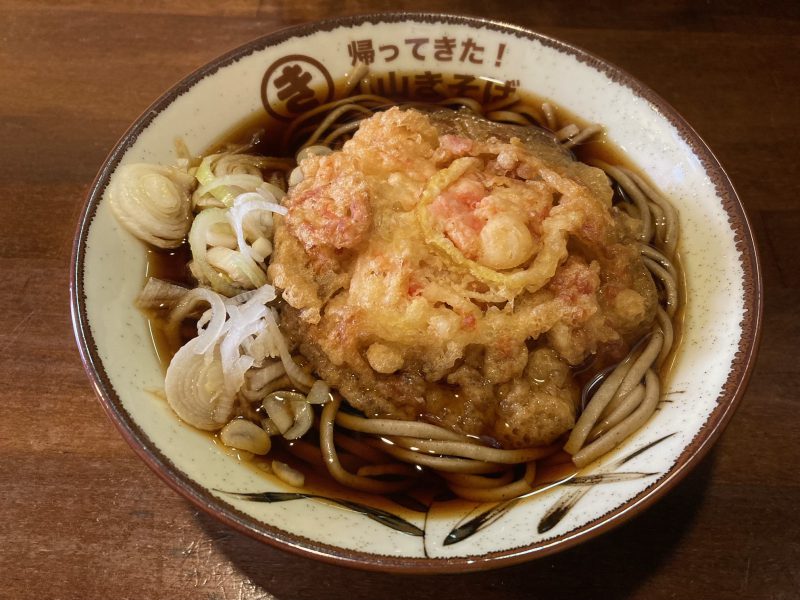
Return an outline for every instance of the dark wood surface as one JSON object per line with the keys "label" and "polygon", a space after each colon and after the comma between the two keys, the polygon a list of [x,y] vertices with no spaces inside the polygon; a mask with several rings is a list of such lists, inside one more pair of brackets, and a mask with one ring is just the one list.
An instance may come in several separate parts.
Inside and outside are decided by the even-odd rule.
{"label": "dark wood surface", "polygon": [[[495,3],[475,0],[400,1],[393,5],[367,0],[324,0],[127,2],[0,0],[0,515],[0,598],[281,598],[488,598],[577,597],[788,599],[800,597],[800,454],[798,444],[800,381],[796,346],[800,329],[797,241],[800,231],[800,66],[800,3],[667,0],[616,6],[611,2],[556,0]],[[567,552],[523,565],[485,573],[420,577],[358,572],[301,559],[243,537],[202,514],[162,483],[130,450],[103,413],[83,371],[72,334],[68,302],[68,267],[73,234],[87,188],[106,154],[130,122],[172,83],[222,52],[283,26],[329,16],[382,9],[437,10],[488,16],[523,25],[583,47],[623,67],[658,92],[682,113],[714,150],[738,189],[758,235],[765,280],[766,307],[760,356],[746,396],[716,448],[686,480],[653,507],[621,528]]]}

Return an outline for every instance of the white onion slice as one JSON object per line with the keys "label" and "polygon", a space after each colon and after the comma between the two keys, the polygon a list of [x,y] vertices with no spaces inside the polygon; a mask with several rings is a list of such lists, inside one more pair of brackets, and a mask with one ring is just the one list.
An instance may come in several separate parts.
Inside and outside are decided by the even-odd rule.
{"label": "white onion slice", "polygon": [[250,245],[246,242],[244,231],[244,220],[247,215],[254,211],[264,211],[271,213],[287,214],[287,209],[275,202],[275,198],[270,194],[271,201],[265,198],[262,193],[253,192],[241,194],[234,199],[233,206],[226,212],[228,220],[236,235],[237,239],[239,252],[244,256],[252,260],[253,257]]}
{"label": "white onion slice", "polygon": [[271,394],[262,401],[262,406],[280,433],[284,435],[293,425],[294,421],[294,417],[287,402],[286,402]]}
{"label": "white onion slice", "polygon": [[257,390],[264,387],[284,374],[285,370],[281,362],[274,362],[259,369],[249,371],[247,375],[249,385],[252,389]]}
{"label": "white onion slice", "polygon": [[293,169],[290,174],[288,181],[288,185],[290,189],[294,187],[300,183],[304,180],[304,174],[301,167],[298,166]]}
{"label": "white onion slice", "polygon": [[[204,314],[198,322],[198,335],[194,346],[198,354],[206,354],[222,335],[224,329],[226,312],[222,297],[211,290],[202,287],[198,287],[186,293],[170,314],[170,322],[174,324],[184,320],[187,316],[195,311],[200,302],[208,303],[210,308]],[[205,315],[210,311],[210,319]]]}
{"label": "white onion slice", "polygon": [[259,287],[267,282],[266,276],[253,259],[243,255],[237,250],[233,250],[224,246],[215,246],[207,250],[206,259],[211,268],[222,274],[234,284],[245,289]]}
{"label": "white onion slice", "polygon": [[218,223],[207,230],[207,237],[206,241],[208,246],[220,246],[232,249],[237,249],[237,240],[235,234],[227,223]]}
{"label": "white onion slice", "polygon": [[[257,189],[258,192],[263,194],[265,192],[271,195],[279,202],[287,193],[279,187],[269,182],[264,181],[262,185]],[[284,211],[279,214],[286,214]]]}
{"label": "white onion slice", "polygon": [[256,239],[251,246],[251,253],[254,260],[259,263],[264,262],[268,256],[272,255],[273,248],[272,244],[267,238],[262,236]]}
{"label": "white onion slice", "polygon": [[299,471],[282,462],[273,459],[272,464],[272,471],[277,477],[289,485],[298,488],[303,487],[305,480],[304,475]]}
{"label": "white onion slice", "polygon": [[280,433],[278,428],[271,419],[267,418],[261,420],[262,427],[266,433],[270,436],[279,435]]}
{"label": "white onion slice", "polygon": [[333,152],[331,148],[323,145],[312,145],[304,148],[299,151],[296,156],[296,161],[298,164],[307,158],[314,156],[321,156],[330,154]]}
{"label": "white onion slice", "polygon": [[198,332],[197,343],[195,347],[195,352],[199,354],[204,354],[216,344],[222,334],[225,323],[226,311],[222,298],[217,294],[210,290],[200,287],[191,291],[187,296],[191,295],[193,299],[195,298],[205,300],[210,306],[211,316],[207,326],[202,331],[200,328],[204,320],[198,321]]}
{"label": "white onion slice", "polygon": [[216,177],[205,184],[198,187],[194,194],[196,198],[199,198],[213,192],[219,188],[234,187],[244,190],[256,189],[261,186],[264,182],[262,177],[257,175],[243,174],[233,174]]}
{"label": "white onion slice", "polygon": [[208,283],[215,291],[227,296],[233,296],[242,291],[232,285],[229,279],[217,272],[207,261],[207,248],[208,232],[212,226],[218,223],[228,224],[224,210],[217,208],[208,208],[197,214],[191,227],[188,238],[192,255],[192,272],[201,283]]}
{"label": "white onion slice", "polygon": [[[276,316],[268,304],[277,297],[273,286],[266,284],[257,289],[226,298],[207,288],[197,288],[187,293],[172,315],[182,319],[200,302],[207,302],[211,308],[205,311],[198,322],[198,336],[183,346],[174,357],[167,372],[167,399],[180,418],[201,429],[219,429],[230,419],[236,394],[242,393],[249,398],[249,392],[262,387],[286,372],[298,385],[313,389],[312,399],[316,404],[328,401],[330,389],[324,382],[316,382],[294,363],[276,320]],[[268,395],[261,404],[269,416],[269,431],[275,429],[289,439],[297,439],[306,433],[313,425],[313,412],[306,396],[295,391]],[[281,357],[262,369],[256,371],[268,357]],[[260,453],[248,447],[234,446],[238,448]],[[244,391],[248,373],[252,373]]]}
{"label": "white onion slice", "polygon": [[229,329],[220,345],[220,353],[223,366],[226,389],[231,393],[235,394],[243,384],[246,371],[254,364],[254,358],[240,353],[240,347],[245,339],[257,332],[262,325],[258,322],[248,322],[244,321],[234,322],[232,318],[229,322]]}
{"label": "white onion slice", "polygon": [[214,431],[226,424],[230,418],[233,410],[234,395],[226,392],[221,362],[215,349],[209,351],[210,360],[203,354],[195,352],[199,338],[194,338],[178,350],[168,366],[165,381],[165,391],[168,403],[173,410],[182,420],[199,429]]}
{"label": "white onion slice", "polygon": [[289,401],[294,420],[293,426],[283,433],[284,438],[288,440],[292,440],[300,438],[309,431],[313,423],[313,411],[310,404],[304,399],[301,400],[293,399]]}
{"label": "white onion slice", "polygon": [[266,284],[257,289],[244,293],[239,296],[241,300],[240,304],[242,311],[256,310],[259,311],[259,319],[261,315],[261,311],[267,312],[266,305],[276,299],[277,295],[275,289],[272,285]]}
{"label": "white onion slice", "polygon": [[[220,351],[225,377],[225,383],[227,390],[236,393],[244,383],[245,373],[261,358],[242,353],[242,347],[249,345],[254,337],[265,330],[264,316],[270,312],[265,304],[275,298],[275,291],[273,287],[267,284],[247,295],[242,294],[225,302],[228,318],[225,337],[221,344]],[[239,304],[241,300],[245,301]]]}
{"label": "white onion slice", "polygon": [[187,173],[176,168],[142,163],[121,165],[113,175],[106,191],[111,208],[120,223],[136,237],[155,246],[163,248],[175,248],[180,246],[191,225],[191,205],[189,196],[194,185],[194,178]]}
{"label": "white onion slice", "polygon": [[260,455],[264,455],[268,453],[271,447],[271,442],[269,437],[265,430],[248,420],[239,418],[231,421],[223,427],[220,433],[220,439],[226,446]]}
{"label": "white onion slice", "polygon": [[330,387],[324,380],[316,380],[307,394],[307,403],[314,405],[319,405],[324,404],[331,400],[330,391]]}
{"label": "white onion slice", "polygon": [[[263,366],[265,360],[269,358],[274,358],[278,356],[278,352],[271,335],[265,326],[258,334],[243,343],[243,351],[254,358],[254,366],[259,367]],[[274,364],[280,368],[280,375],[285,372],[282,363],[279,362]]]}

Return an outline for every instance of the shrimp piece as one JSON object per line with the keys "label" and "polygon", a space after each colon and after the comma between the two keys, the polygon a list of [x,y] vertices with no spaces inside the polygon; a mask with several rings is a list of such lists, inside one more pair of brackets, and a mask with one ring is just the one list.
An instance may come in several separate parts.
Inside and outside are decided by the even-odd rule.
{"label": "shrimp piece", "polygon": [[297,186],[287,200],[288,215],[287,224],[290,230],[307,250],[320,246],[327,246],[335,249],[354,248],[366,237],[372,222],[372,213],[369,188],[365,178],[352,163],[352,159],[340,153],[324,156],[313,156],[302,161],[301,166],[305,172],[315,173],[315,177],[308,177]]}
{"label": "shrimp piece", "polygon": [[441,222],[445,234],[466,257],[475,260],[480,252],[479,234],[487,222],[475,214],[475,210],[487,193],[482,183],[474,176],[467,176],[459,179],[439,195],[431,204],[430,210],[433,216]]}
{"label": "shrimp piece", "polygon": [[463,177],[441,193],[431,204],[431,213],[441,222],[444,233],[467,258],[493,269],[510,269],[518,266],[530,258],[536,249],[535,241],[524,219],[514,205],[499,206],[475,175]]}

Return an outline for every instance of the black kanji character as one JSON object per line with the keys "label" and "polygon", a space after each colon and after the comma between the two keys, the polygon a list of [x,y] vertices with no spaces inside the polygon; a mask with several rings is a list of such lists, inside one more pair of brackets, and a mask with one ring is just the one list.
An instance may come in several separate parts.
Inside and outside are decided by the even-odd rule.
{"label": "black kanji character", "polygon": [[371,39],[367,39],[363,40],[351,41],[348,46],[348,54],[352,59],[351,63],[354,67],[359,62],[369,65],[375,61],[375,51],[373,48],[373,43]]}

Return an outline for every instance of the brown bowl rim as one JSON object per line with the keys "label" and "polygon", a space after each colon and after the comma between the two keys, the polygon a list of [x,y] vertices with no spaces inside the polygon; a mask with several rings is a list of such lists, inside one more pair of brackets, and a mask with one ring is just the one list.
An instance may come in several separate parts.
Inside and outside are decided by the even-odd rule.
{"label": "brown bowl rim", "polygon": [[[743,395],[751,373],[761,334],[763,285],[756,242],[746,212],[725,171],[703,140],[676,110],[649,88],[621,69],[581,48],[512,24],[476,17],[440,13],[390,12],[340,17],[289,27],[264,35],[224,54],[191,73],[158,98],[127,130],[106,158],[89,190],[79,221],[73,245],[70,272],[70,304],[74,333],[84,368],[107,415],[134,451],[170,486],[202,510],[231,527],[255,539],[302,556],[344,566],[383,572],[437,573],[475,571],[508,566],[561,551],[593,538],[620,525],[660,498],[686,476],[707,453],[731,418]],[[733,230],[743,272],[745,314],[741,325],[743,333],[729,373],[716,406],[705,423],[665,475],[623,505],[572,531],[528,546],[479,555],[449,558],[420,558],[387,556],[340,548],[291,534],[258,521],[215,497],[172,464],[155,446],[124,409],[104,369],[92,336],[86,311],[83,278],[86,238],[109,177],[125,153],[158,113],[199,81],[239,58],[294,37],[342,27],[406,21],[465,25],[479,29],[484,28],[528,39],[569,54],[629,88],[645,100],[674,127],[699,159],[715,187]]]}

